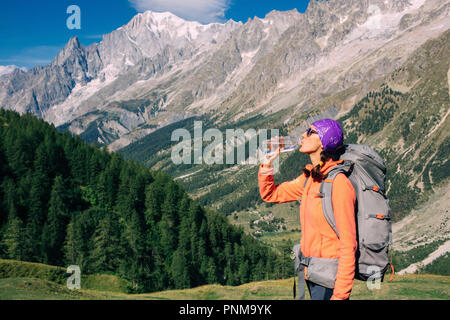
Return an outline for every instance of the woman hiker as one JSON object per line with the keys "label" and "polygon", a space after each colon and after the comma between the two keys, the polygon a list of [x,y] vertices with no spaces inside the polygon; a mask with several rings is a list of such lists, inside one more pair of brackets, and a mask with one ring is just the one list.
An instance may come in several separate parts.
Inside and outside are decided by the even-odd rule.
{"label": "woman hiker", "polygon": [[262,200],[272,203],[280,203],[296,201],[301,198],[300,212],[301,234],[301,252],[304,257],[312,257],[338,259],[336,279],[334,283],[334,290],[312,282],[305,277],[306,283],[312,300],[344,300],[349,298],[353,286],[355,271],[355,254],[357,247],[355,213],[356,194],[351,182],[343,173],[339,173],[334,180],[332,188],[332,202],[339,238],[336,233],[328,223],[322,211],[322,200],[318,196],[321,183],[331,169],[345,160],[339,160],[339,153],[343,148],[343,132],[338,122],[330,119],[323,119],[313,123],[310,127],[302,136],[300,151],[309,155],[311,162],[303,169],[303,174],[294,180],[282,183],[278,185],[274,184],[272,163],[280,153],[279,147],[273,155],[267,155],[264,163],[260,166],[258,176],[260,193]]}

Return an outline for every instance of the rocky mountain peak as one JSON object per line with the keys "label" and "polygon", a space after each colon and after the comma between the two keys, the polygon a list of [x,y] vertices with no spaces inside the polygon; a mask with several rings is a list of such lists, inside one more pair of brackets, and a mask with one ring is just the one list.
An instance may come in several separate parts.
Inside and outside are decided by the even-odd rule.
{"label": "rocky mountain peak", "polygon": [[81,45],[77,36],[73,37],[73,39],[72,37],[54,60],[52,64],[55,65],[63,65],[68,59],[72,59],[75,57],[83,56],[84,54],[84,49],[82,45]]}
{"label": "rocky mountain peak", "polygon": [[292,21],[300,18],[301,14],[295,8],[287,11],[283,11],[273,10],[266,14],[266,15],[263,20],[267,21],[272,24],[281,23],[285,23],[287,22],[292,23]]}

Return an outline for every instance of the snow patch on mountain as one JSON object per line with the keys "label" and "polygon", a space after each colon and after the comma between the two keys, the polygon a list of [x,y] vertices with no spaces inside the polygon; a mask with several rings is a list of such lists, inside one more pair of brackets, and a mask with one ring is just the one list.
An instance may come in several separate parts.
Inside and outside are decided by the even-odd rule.
{"label": "snow patch on mountain", "polygon": [[47,122],[53,123],[55,126],[59,126],[83,114],[83,110],[78,109],[80,104],[94,95],[100,90],[117,79],[117,75],[119,72],[118,68],[112,65],[109,65],[103,69],[100,77],[91,81],[85,85],[78,83],[76,84],[71,93],[64,102],[55,105],[42,113]]}
{"label": "snow patch on mountain", "polygon": [[382,12],[378,6],[369,6],[368,10],[369,18],[355,29],[344,39],[343,44],[344,45],[357,40],[374,39],[389,39],[396,35],[398,31],[398,26],[402,18],[407,14],[414,14],[425,2],[425,0],[410,0],[411,5],[406,10],[399,12],[390,12],[392,11]]}
{"label": "snow patch on mountain", "polygon": [[25,72],[28,70],[24,67],[21,68],[15,65],[8,65],[6,66],[0,66],[0,77],[7,75],[13,72],[17,69],[21,69],[20,70]]}

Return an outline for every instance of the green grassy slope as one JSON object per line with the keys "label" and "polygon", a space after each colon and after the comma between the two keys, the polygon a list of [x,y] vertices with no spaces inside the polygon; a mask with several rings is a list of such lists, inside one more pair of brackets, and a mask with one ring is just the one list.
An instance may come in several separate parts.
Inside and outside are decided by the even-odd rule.
{"label": "green grassy slope", "polygon": [[[101,300],[105,299],[136,300],[237,300],[292,300],[292,292],[293,278],[263,281],[247,283],[239,286],[206,285],[194,288],[181,290],[172,290],[140,294],[127,294],[125,288],[125,281],[113,275],[82,275],[81,284],[81,290],[68,290],[66,283],[68,275],[63,268],[41,264],[2,259],[0,263],[0,300],[20,299],[31,300]],[[351,299],[369,300],[376,299],[392,300],[427,299],[450,299],[450,276],[421,274],[394,276],[392,281],[388,281],[391,275],[387,274],[379,290],[369,290],[366,282],[356,280],[352,294]],[[310,299],[307,293],[306,299]]]}
{"label": "green grassy slope", "polygon": [[[115,292],[88,289],[70,290],[63,285],[41,279],[25,278],[8,278],[0,280],[0,300],[24,299],[29,300],[138,300],[261,300],[293,300],[292,291],[293,278],[288,279],[254,282],[234,287],[217,285],[208,285],[190,289],[165,291],[148,294],[127,294]],[[352,300],[434,300],[441,299],[446,300],[450,299],[450,277],[433,275],[405,275],[403,276],[395,276],[393,282],[385,281],[381,283],[380,289],[369,290],[365,282],[356,280],[351,297]],[[309,299],[308,292],[305,299]]]}
{"label": "green grassy slope", "polygon": [[[0,259],[0,279],[31,279],[38,280],[39,285],[35,288],[48,288],[44,290],[53,290],[49,287],[59,288],[58,286],[66,287],[67,278],[72,274],[67,273],[65,268],[38,263],[35,263],[4,259]],[[127,281],[116,276],[107,274],[95,274],[85,275],[81,274],[81,280],[84,289],[92,289],[112,292],[127,292]],[[25,287],[28,285],[22,283]],[[10,287],[11,283],[7,285]]]}

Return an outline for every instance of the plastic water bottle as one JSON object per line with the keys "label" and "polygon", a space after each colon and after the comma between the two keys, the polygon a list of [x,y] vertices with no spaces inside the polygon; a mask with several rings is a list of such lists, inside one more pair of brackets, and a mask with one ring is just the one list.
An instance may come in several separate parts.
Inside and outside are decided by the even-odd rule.
{"label": "plastic water bottle", "polygon": [[285,152],[289,152],[294,150],[299,146],[301,139],[293,136],[282,136],[280,137],[276,137],[269,140],[267,140],[267,148],[268,148],[266,152],[267,154],[271,154],[275,152],[279,146],[280,150],[281,153]]}

